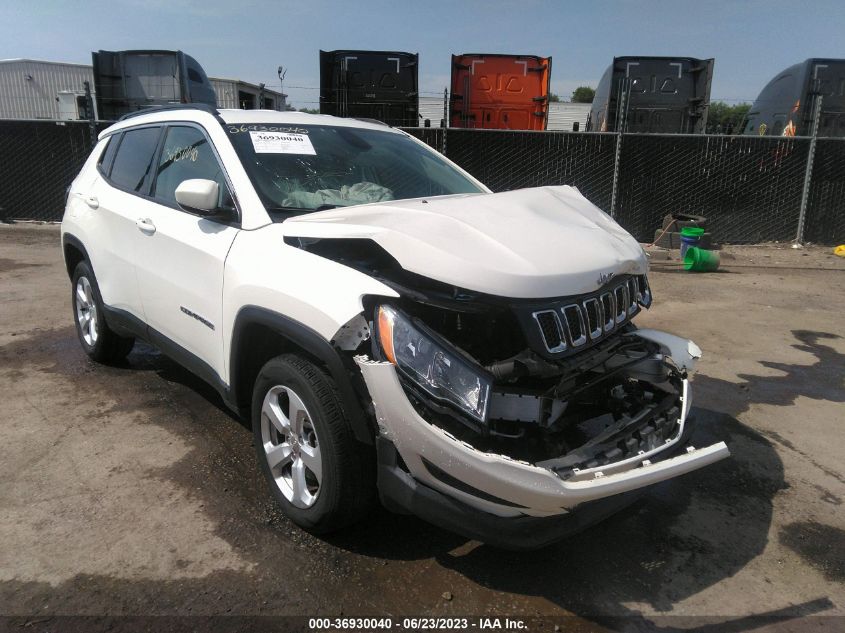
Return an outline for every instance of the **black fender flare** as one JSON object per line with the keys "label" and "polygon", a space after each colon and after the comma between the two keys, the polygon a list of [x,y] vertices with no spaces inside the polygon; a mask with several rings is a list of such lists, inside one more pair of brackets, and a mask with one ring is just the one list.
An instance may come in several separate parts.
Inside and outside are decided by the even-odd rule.
{"label": "black fender flare", "polygon": [[66,254],[66,246],[70,245],[77,249],[82,253],[84,260],[88,262],[93,268],[93,264],[87,250],[81,241],[73,235],[69,233],[64,233],[62,237],[62,253],[68,273],[68,275],[72,277],[73,271],[69,269]]}
{"label": "black fender flare", "polygon": [[239,388],[241,367],[238,361],[242,354],[242,333],[247,326],[257,324],[271,329],[322,363],[327,369],[337,386],[357,440],[370,445],[374,444],[374,432],[364,411],[352,382],[352,377],[338,350],[320,334],[306,325],[279,313],[257,306],[249,305],[241,308],[236,315],[232,331],[230,353],[229,396],[232,402],[241,402],[246,394],[236,393]]}

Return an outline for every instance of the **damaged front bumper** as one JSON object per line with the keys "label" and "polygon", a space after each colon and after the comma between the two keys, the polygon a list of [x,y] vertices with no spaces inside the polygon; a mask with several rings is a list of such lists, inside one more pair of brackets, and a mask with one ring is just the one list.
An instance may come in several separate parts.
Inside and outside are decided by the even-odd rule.
{"label": "damaged front bumper", "polygon": [[[634,491],[705,466],[728,456],[729,450],[723,441],[705,448],[682,447],[689,434],[685,432],[690,394],[688,382],[684,379],[678,431],[660,447],[634,458],[579,472],[565,480],[549,468],[478,450],[422,418],[406,396],[394,366],[390,363],[373,361],[365,357],[355,357],[373,401],[380,434],[380,459],[382,470],[396,464],[391,475],[392,501],[417,514],[423,514],[408,497],[409,492],[398,494],[395,486],[405,483],[409,488],[421,490],[428,496],[444,495],[451,500],[441,500],[444,507],[459,507],[464,509],[457,515],[482,513],[471,523],[486,519],[493,523],[531,523],[534,518],[555,518],[558,522],[568,515],[608,515]],[[450,524],[454,521],[434,518],[436,522],[465,533]],[[597,512],[587,512],[588,505],[595,509],[599,500],[606,500]],[[391,444],[401,460],[390,458]],[[380,487],[384,497],[387,482],[380,479]],[[674,458],[665,456],[681,451]],[[465,515],[463,525],[470,520]],[[577,505],[579,512],[571,512]]]}

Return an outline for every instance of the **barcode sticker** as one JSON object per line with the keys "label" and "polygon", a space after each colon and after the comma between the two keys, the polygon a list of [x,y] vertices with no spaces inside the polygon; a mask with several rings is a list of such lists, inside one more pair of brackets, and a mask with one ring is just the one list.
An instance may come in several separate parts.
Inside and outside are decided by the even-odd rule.
{"label": "barcode sticker", "polygon": [[290,154],[311,155],[316,155],[316,152],[312,144],[308,135],[302,134],[275,132],[250,131],[250,136],[256,153]]}

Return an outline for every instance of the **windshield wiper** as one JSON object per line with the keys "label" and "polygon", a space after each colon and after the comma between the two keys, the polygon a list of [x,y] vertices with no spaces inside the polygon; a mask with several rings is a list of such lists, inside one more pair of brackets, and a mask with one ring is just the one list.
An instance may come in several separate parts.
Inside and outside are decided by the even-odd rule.
{"label": "windshield wiper", "polygon": [[269,206],[265,208],[270,212],[279,213],[308,213],[313,212],[313,209],[307,208],[298,207],[280,206]]}
{"label": "windshield wiper", "polygon": [[277,214],[285,214],[289,215],[315,213],[316,212],[333,209],[344,205],[328,204],[323,204],[314,208],[310,208],[287,206],[272,206],[266,207],[269,212]]}

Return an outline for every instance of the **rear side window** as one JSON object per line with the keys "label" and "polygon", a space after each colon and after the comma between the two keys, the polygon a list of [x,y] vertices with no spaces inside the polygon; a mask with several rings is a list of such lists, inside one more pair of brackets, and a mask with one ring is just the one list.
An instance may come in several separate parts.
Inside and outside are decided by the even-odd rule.
{"label": "rear side window", "polygon": [[150,172],[161,128],[154,127],[152,128],[142,128],[125,132],[116,154],[110,176],[111,182],[120,187],[135,192],[142,192],[147,176]]}
{"label": "rear side window", "polygon": [[219,201],[221,207],[231,205],[229,198],[227,185],[221,168],[206,136],[198,128],[183,126],[173,126],[168,128],[166,137],[156,171],[156,176],[153,194],[155,198],[169,204],[176,204],[175,192],[180,183],[189,179],[203,179],[212,180],[218,183],[221,197]]}
{"label": "rear side window", "polygon": [[112,164],[119,143],[120,137],[119,133],[106,138],[106,148],[102,153],[98,162],[99,167],[101,172],[107,176],[109,175]]}

